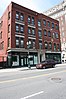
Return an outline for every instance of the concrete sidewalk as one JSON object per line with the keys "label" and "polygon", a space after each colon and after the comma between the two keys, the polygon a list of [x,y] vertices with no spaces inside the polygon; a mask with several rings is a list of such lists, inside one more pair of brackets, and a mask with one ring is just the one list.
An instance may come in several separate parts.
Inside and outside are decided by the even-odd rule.
{"label": "concrete sidewalk", "polygon": [[61,63],[63,64],[56,64],[55,67],[66,66],[66,63]]}
{"label": "concrete sidewalk", "polygon": [[[0,69],[0,73],[6,72],[10,72],[23,71],[36,69],[36,67],[31,67],[31,69],[30,69],[27,67],[22,67],[18,68],[12,68]],[[55,67],[61,67],[66,66],[66,63],[62,63],[64,64],[56,64]]]}
{"label": "concrete sidewalk", "polygon": [[0,69],[0,73],[6,72],[10,72],[19,71],[23,71],[36,69],[36,67],[31,67],[31,69],[30,69],[27,67],[23,67],[19,68],[12,68]]}

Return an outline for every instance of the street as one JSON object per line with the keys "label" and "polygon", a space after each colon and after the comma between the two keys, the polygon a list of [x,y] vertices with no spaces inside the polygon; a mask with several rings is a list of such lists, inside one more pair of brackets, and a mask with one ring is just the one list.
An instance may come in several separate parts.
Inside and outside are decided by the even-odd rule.
{"label": "street", "polygon": [[40,69],[26,70],[22,71],[22,70],[10,72],[0,72],[0,99],[66,99],[66,66],[62,66],[58,67],[45,69]]}

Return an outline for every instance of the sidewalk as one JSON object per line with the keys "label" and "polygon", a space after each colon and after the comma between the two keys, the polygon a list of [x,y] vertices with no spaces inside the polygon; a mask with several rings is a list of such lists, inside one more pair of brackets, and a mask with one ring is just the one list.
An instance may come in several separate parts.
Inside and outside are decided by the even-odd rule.
{"label": "sidewalk", "polygon": [[63,64],[56,64],[55,67],[66,66],[66,63],[61,63]]}
{"label": "sidewalk", "polygon": [[31,67],[31,69],[30,69],[27,67],[22,67],[18,68],[12,68],[0,69],[0,73],[6,72],[10,72],[19,71],[23,71],[36,69],[36,67]]}

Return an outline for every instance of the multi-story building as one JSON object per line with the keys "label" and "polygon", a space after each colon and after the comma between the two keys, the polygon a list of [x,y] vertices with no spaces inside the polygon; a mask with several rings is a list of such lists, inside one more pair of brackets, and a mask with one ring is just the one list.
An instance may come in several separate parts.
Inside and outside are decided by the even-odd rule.
{"label": "multi-story building", "polygon": [[43,13],[46,15],[58,20],[59,22],[60,35],[61,43],[61,49],[62,53],[61,56],[62,62],[66,62],[66,0],[62,0],[64,1],[62,2],[61,3],[57,5],[52,8],[51,8],[45,12]]}
{"label": "multi-story building", "polygon": [[[9,6],[7,8],[0,20],[0,61],[6,61],[9,67],[10,66],[27,66],[28,64],[28,59],[29,59],[30,65],[34,66],[35,65],[41,61],[49,58],[54,59],[60,61],[61,61],[61,57],[60,42],[60,36],[59,27],[59,23],[58,21],[53,19],[49,17],[39,13],[31,10],[19,5],[14,3],[15,2],[11,2]],[[29,53],[29,57],[28,56]]]}

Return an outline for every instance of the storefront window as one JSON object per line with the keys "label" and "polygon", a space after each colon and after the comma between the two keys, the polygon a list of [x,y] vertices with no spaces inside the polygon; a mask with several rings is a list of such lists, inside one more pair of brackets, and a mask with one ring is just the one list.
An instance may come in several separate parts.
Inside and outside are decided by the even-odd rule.
{"label": "storefront window", "polygon": [[34,56],[34,64],[37,64],[38,62],[38,57],[36,56]]}

